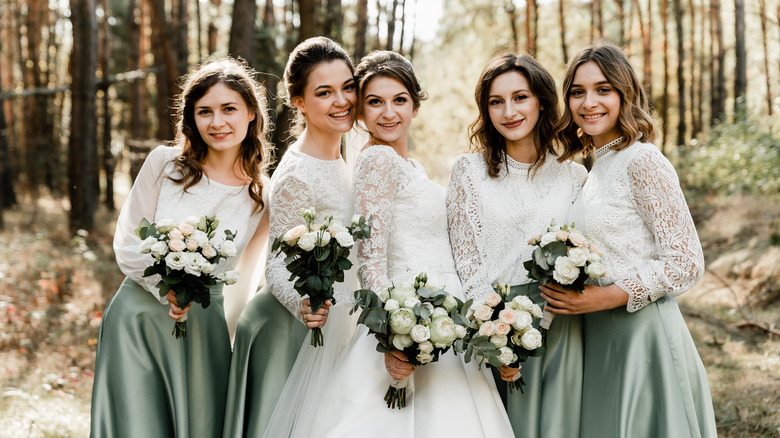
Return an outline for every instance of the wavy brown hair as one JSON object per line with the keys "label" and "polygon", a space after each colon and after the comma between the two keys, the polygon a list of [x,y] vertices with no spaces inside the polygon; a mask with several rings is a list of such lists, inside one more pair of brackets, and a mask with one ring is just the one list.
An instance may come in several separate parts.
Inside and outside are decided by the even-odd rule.
{"label": "wavy brown hair", "polygon": [[587,156],[594,148],[591,136],[582,132],[573,120],[572,112],[568,104],[575,74],[580,65],[593,61],[598,65],[607,80],[618,92],[621,104],[617,122],[618,128],[623,138],[621,142],[611,148],[617,150],[627,148],[640,138],[646,142],[651,142],[656,138],[656,133],[650,107],[649,97],[640,82],[628,58],[621,49],[613,44],[601,42],[585,48],[577,54],[567,66],[563,82],[564,110],[555,131],[556,137],[561,144],[563,151],[560,160],[570,159],[580,152]]}
{"label": "wavy brown hair", "polygon": [[262,197],[263,184],[261,179],[270,158],[271,148],[267,139],[268,119],[265,98],[261,87],[253,78],[254,73],[243,60],[227,57],[207,62],[183,78],[182,92],[178,98],[173,112],[176,123],[176,136],[173,145],[182,147],[182,153],[174,159],[174,165],[181,175],[179,178],[169,177],[172,181],[184,185],[185,191],[200,181],[204,174],[203,164],[208,153],[208,147],[198,131],[194,116],[195,104],[215,85],[220,83],[238,93],[244,101],[250,113],[255,115],[255,119],[249,122],[247,134],[241,144],[238,159],[242,169],[250,180],[248,187],[249,196],[256,203],[255,210],[265,207]]}
{"label": "wavy brown hair", "polygon": [[493,81],[502,74],[515,71],[524,76],[529,83],[530,91],[538,98],[541,108],[538,120],[533,132],[537,158],[529,171],[535,172],[545,163],[547,152],[557,156],[553,142],[554,127],[559,118],[559,105],[555,83],[552,77],[542,65],[531,56],[523,54],[503,53],[493,58],[482,71],[475,90],[475,98],[479,112],[474,122],[469,126],[470,142],[473,150],[482,154],[487,164],[488,175],[492,178],[498,177],[502,163],[506,166],[506,142],[504,136],[500,134],[491,121],[488,108],[490,91]]}

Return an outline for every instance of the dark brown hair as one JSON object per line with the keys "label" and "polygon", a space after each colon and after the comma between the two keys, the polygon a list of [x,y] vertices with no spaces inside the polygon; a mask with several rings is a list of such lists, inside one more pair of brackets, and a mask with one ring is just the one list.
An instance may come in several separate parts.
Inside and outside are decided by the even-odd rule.
{"label": "dark brown hair", "polygon": [[475,90],[475,98],[479,113],[475,121],[469,126],[470,142],[474,151],[482,153],[487,165],[488,175],[493,178],[498,177],[502,163],[506,164],[506,141],[490,120],[489,111],[489,94],[493,81],[502,74],[515,71],[524,76],[529,83],[530,91],[538,98],[541,109],[537,123],[533,130],[535,148],[537,153],[537,159],[529,170],[534,172],[544,164],[547,153],[556,154],[553,144],[554,127],[559,118],[558,99],[555,83],[552,77],[538,61],[529,55],[521,54],[503,53],[493,58],[482,71]]}
{"label": "dark brown hair", "polygon": [[390,51],[373,51],[361,59],[355,70],[355,76],[358,86],[359,93],[358,104],[358,114],[362,113],[363,105],[363,93],[366,85],[373,79],[377,77],[384,77],[396,80],[402,84],[408,91],[415,109],[419,109],[422,100],[428,99],[427,93],[423,91],[419,81],[416,76],[411,62],[398,53]]}

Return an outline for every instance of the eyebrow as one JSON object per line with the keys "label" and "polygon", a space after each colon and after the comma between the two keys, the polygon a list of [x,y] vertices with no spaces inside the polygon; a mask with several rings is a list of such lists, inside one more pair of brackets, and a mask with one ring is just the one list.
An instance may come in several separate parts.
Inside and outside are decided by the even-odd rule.
{"label": "eyebrow", "polygon": [[[318,86],[313,91],[317,91],[321,89],[328,89],[333,88],[331,85],[327,84],[323,84]],[[349,84],[353,84],[355,82],[354,78],[350,78],[341,85],[344,86]]]}
{"label": "eyebrow", "polygon": [[[225,103],[218,105],[222,107],[232,105],[237,105],[237,103],[232,101],[230,102]],[[196,109],[207,108],[211,109],[210,108],[212,107],[205,105],[199,105],[201,106],[196,106]]]}
{"label": "eyebrow", "polygon": [[[408,91],[404,91],[393,95],[393,99],[394,98],[401,96],[410,96],[410,93],[406,92]],[[380,98],[382,97],[374,94],[369,94],[365,96],[365,100],[366,99],[373,97]]]}
{"label": "eyebrow", "polygon": [[[515,95],[521,93],[531,93],[531,91],[526,89],[521,89],[523,88],[515,90],[511,93],[511,95]],[[501,98],[501,96],[499,95],[494,95],[492,94],[487,97],[489,98]]]}
{"label": "eyebrow", "polygon": [[[612,85],[609,81],[605,80],[604,81],[600,81],[595,83],[594,85]],[[583,85],[574,83],[576,84],[571,84],[571,88],[578,87],[584,87]]]}

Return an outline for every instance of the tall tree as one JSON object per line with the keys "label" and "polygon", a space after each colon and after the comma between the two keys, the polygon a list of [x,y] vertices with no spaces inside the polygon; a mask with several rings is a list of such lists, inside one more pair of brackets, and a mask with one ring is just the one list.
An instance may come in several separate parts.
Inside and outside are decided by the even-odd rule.
{"label": "tall tree", "polygon": [[711,32],[713,40],[713,72],[711,76],[712,83],[711,90],[711,124],[715,124],[719,121],[723,120],[725,116],[725,101],[727,97],[725,85],[725,50],[723,40],[721,11],[720,0],[711,0]]}
{"label": "tall tree", "polygon": [[257,2],[254,0],[234,0],[229,38],[229,54],[234,57],[240,57],[247,61],[248,65],[254,65],[253,44],[256,39],[255,34],[255,18],[257,14]]}
{"label": "tall tree", "polygon": [[516,9],[513,0],[506,0],[506,4],[505,9],[510,22],[510,27],[512,35],[512,48],[513,52],[517,52],[519,49],[519,35],[516,24],[517,20],[516,13]]}
{"label": "tall tree", "polygon": [[404,46],[406,35],[406,0],[400,0],[401,2],[400,6],[401,8],[400,27],[401,25],[398,52],[403,55],[404,51]]}
{"label": "tall tree", "polygon": [[651,97],[652,95],[652,59],[651,44],[652,2],[648,2],[647,19],[646,23],[638,0],[633,0],[637,13],[642,41],[643,59],[643,86]]}
{"label": "tall tree", "polygon": [[701,130],[700,120],[696,114],[696,78],[702,73],[697,71],[698,62],[696,62],[697,44],[695,32],[696,26],[696,11],[693,0],[688,0],[688,6],[690,17],[689,37],[690,45],[690,80],[689,95],[691,119],[691,138],[695,138]]}
{"label": "tall tree", "polygon": [[662,43],[663,71],[661,107],[661,116],[663,127],[661,141],[661,151],[665,154],[670,125],[668,117],[669,113],[669,92],[668,88],[669,80],[669,64],[668,41],[668,0],[661,0],[661,7]]}
{"label": "tall tree", "polygon": [[[3,226],[3,210],[8,207],[16,203],[16,198],[13,183],[13,179],[11,171],[11,162],[10,151],[8,145],[8,129],[5,111],[5,101],[0,101],[0,230]],[[0,54],[5,45],[6,39],[0,37]],[[4,77],[5,71],[3,68],[3,63],[0,63],[0,78]],[[2,87],[2,81],[0,81],[0,90]],[[4,19],[0,23],[4,23]]]}
{"label": "tall tree", "polygon": [[324,30],[324,34],[329,37],[338,41],[342,40],[343,15],[342,10],[342,4],[341,0],[327,0],[327,4],[325,13]]}
{"label": "tall tree", "polygon": [[172,140],[174,135],[170,109],[170,102],[177,93],[178,87],[177,82],[183,71],[179,70],[180,66],[179,61],[181,57],[176,51],[178,44],[174,45],[174,41],[178,39],[176,33],[172,32],[174,21],[167,18],[164,1],[147,0],[150,10],[152,32],[154,43],[152,47],[156,65],[162,68],[162,73],[157,73],[157,89],[158,131],[158,138],[164,140]]}
{"label": "tall tree", "polygon": [[109,75],[110,43],[110,29],[109,27],[110,9],[108,0],[101,0],[101,7],[104,13],[102,17],[100,29],[98,52],[98,60],[102,78],[100,86],[102,93],[102,152],[101,157],[104,180],[105,193],[104,202],[109,211],[115,210],[114,199],[114,188],[113,184],[115,165],[115,158],[112,152],[111,143],[111,131],[112,127],[111,120],[111,109],[109,93],[110,89],[108,79]]}
{"label": "tall tree", "polygon": [[[129,70],[137,71],[143,68],[142,32],[145,15],[142,0],[128,0],[128,28]],[[144,126],[144,94],[141,87],[145,84],[145,79],[140,78],[129,83],[130,124],[129,128],[130,146],[145,137]],[[142,161],[135,158],[135,152],[131,150],[130,169],[130,178],[134,181],[140,169]]]}
{"label": "tall tree", "polygon": [[366,36],[368,21],[368,0],[357,0],[357,18],[355,30],[355,37],[354,60],[357,63],[366,53]]}
{"label": "tall tree", "polygon": [[71,0],[70,4],[73,39],[79,43],[73,45],[70,64],[72,81],[71,92],[71,126],[69,142],[68,163],[70,210],[69,223],[71,230],[81,229],[92,230],[94,226],[94,216],[98,202],[98,194],[93,184],[94,178],[96,151],[96,116],[95,99],[97,86],[94,74],[97,67],[97,48],[98,38],[95,0]]}
{"label": "tall tree", "polygon": [[683,24],[683,13],[682,0],[673,0],[676,29],[677,49],[677,80],[678,102],[678,111],[679,117],[678,122],[676,143],[678,145],[685,145],[686,123],[685,83],[684,66],[685,55],[683,41],[684,43]]}
{"label": "tall tree", "polygon": [[[28,103],[28,111],[24,114],[28,125],[26,148],[26,161],[27,165],[25,169],[31,187],[35,193],[39,185],[45,185],[52,188],[52,170],[48,158],[53,155],[48,150],[53,140],[48,134],[51,132],[46,130],[49,95],[45,94],[36,94],[26,99]],[[48,8],[43,0],[27,0],[27,6],[25,38],[27,42],[27,55],[23,72],[26,77],[26,82],[31,88],[38,89],[44,87],[41,51],[43,44],[42,37],[45,26],[44,22]]]}
{"label": "tall tree", "polygon": [[[216,17],[212,14],[210,14],[209,19],[209,23],[207,27],[207,52],[211,54],[215,53],[217,49],[218,31],[215,21]],[[221,3],[221,0],[211,0],[211,3],[214,9],[218,9]]]}
{"label": "tall tree", "polygon": [[769,60],[770,56],[769,45],[769,38],[767,28],[766,0],[759,0],[759,10],[762,34],[762,39],[764,55],[764,66],[766,82],[766,94],[767,112],[770,116],[773,114],[772,101],[771,72],[769,68]]}
{"label": "tall tree", "polygon": [[394,46],[395,31],[396,21],[396,16],[398,4],[398,0],[392,0],[391,4],[388,5],[389,9],[387,16],[387,33],[386,50],[393,50]]}
{"label": "tall tree", "polygon": [[623,47],[625,43],[625,23],[624,4],[624,0],[615,0],[616,5],[617,9],[617,19],[619,23],[619,34],[618,43],[620,47]]}
{"label": "tall tree", "polygon": [[736,56],[735,87],[734,116],[736,121],[746,117],[747,107],[746,101],[747,77],[746,73],[747,69],[746,60],[745,31],[745,21],[744,4],[743,0],[735,0],[735,52]]}
{"label": "tall tree", "polygon": [[568,64],[568,58],[566,38],[565,13],[564,15],[565,7],[565,0],[559,0],[558,4],[560,36],[561,38],[561,45],[563,61],[564,65]]}
{"label": "tall tree", "polygon": [[300,42],[317,34],[316,27],[316,4],[315,0],[295,0],[298,4],[300,21],[299,36]]}
{"label": "tall tree", "polygon": [[698,10],[699,10],[700,24],[698,27],[698,44],[699,48],[696,60],[699,67],[699,74],[697,78],[697,93],[695,117],[696,117],[696,124],[699,128],[699,133],[704,127],[703,117],[704,109],[704,78],[708,70],[706,64],[710,64],[708,55],[706,56],[707,49],[705,47],[705,27],[709,25],[709,20],[705,2],[700,2]]}
{"label": "tall tree", "polygon": [[526,0],[526,31],[527,51],[536,57],[538,33],[537,31],[538,25],[538,9],[537,0]]}

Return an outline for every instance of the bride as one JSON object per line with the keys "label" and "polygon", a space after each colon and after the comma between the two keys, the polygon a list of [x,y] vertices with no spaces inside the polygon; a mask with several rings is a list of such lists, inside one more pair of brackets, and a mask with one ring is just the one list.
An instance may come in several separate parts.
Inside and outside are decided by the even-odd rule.
{"label": "bride", "polygon": [[[444,188],[430,181],[419,162],[407,158],[407,132],[424,96],[409,60],[393,52],[381,51],[365,56],[356,68],[355,76],[358,83],[358,113],[371,139],[358,157],[353,184],[356,213],[373,217],[371,238],[358,241],[358,272],[363,286],[377,292],[393,284],[411,283],[419,272],[427,272],[430,283],[445,286],[449,293],[464,299],[449,244]],[[512,430],[487,367],[479,369],[475,363],[464,364],[461,358],[450,353],[442,355],[438,361],[415,370],[399,353],[382,355],[376,352],[376,340],[360,325],[345,350],[325,382],[308,382],[305,387],[288,383],[287,393],[295,385],[304,394],[310,409],[299,409],[300,404],[280,402],[266,436],[364,437],[368,431],[382,431],[382,436],[437,436],[512,437]],[[407,404],[403,409],[389,409],[382,398],[392,378],[408,377]],[[277,428],[273,421],[287,416],[287,424],[301,418],[300,423],[287,428]],[[335,315],[331,314],[326,324],[334,323]],[[290,382],[296,378],[294,370]]]}

